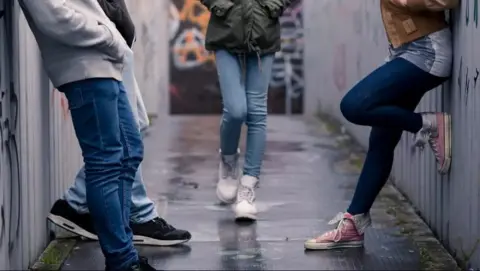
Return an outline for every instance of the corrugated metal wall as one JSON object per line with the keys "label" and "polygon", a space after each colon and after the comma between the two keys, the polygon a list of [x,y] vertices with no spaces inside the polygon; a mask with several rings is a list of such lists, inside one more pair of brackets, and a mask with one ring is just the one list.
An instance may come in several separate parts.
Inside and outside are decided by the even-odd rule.
{"label": "corrugated metal wall", "polygon": [[2,136],[0,152],[1,159],[0,172],[2,188],[0,198],[1,209],[0,248],[0,269],[25,269],[32,260],[36,258],[48,242],[49,230],[45,217],[52,204],[72,181],[75,173],[81,164],[81,158],[62,96],[52,88],[42,69],[40,57],[35,41],[17,6],[17,2],[2,0],[0,5],[5,11],[5,15],[2,19],[0,44],[2,65],[1,88],[1,132]]}
{"label": "corrugated metal wall", "polygon": [[[25,270],[39,255],[47,245],[51,228],[45,220],[53,202],[60,197],[73,180],[82,163],[80,151],[73,130],[66,100],[64,96],[53,88],[43,70],[36,42],[19,9],[17,1],[11,0],[0,0],[0,73],[0,270]],[[163,1],[135,0],[128,3],[137,27],[138,39],[135,49],[137,79],[144,95],[147,109],[151,115],[166,114],[168,108],[159,109],[159,105],[168,104],[166,100],[168,84],[168,57],[167,12]]]}
{"label": "corrugated metal wall", "polygon": [[[455,58],[452,79],[442,87],[429,93],[423,100],[418,110],[445,110],[453,115],[453,159],[451,172],[448,176],[442,177],[436,173],[434,159],[430,151],[411,155],[412,136],[405,133],[396,151],[396,159],[392,176],[397,187],[406,194],[442,241],[457,258],[472,268],[480,268],[480,177],[479,172],[480,144],[477,138],[480,116],[480,81],[477,87],[480,64],[480,32],[478,28],[478,0],[462,0],[461,7],[450,14],[454,33]],[[341,115],[339,109],[339,102],[349,88],[383,62],[387,54],[387,44],[381,20],[378,0],[305,0],[305,42],[306,112],[313,114],[319,109],[337,117],[366,147],[369,129],[347,123]]]}

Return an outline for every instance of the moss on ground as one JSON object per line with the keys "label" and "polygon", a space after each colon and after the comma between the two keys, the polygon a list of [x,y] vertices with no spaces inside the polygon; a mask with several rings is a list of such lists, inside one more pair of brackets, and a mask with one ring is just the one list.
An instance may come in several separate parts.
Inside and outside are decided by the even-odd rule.
{"label": "moss on ground", "polygon": [[76,239],[56,239],[51,242],[40,256],[38,260],[30,267],[30,270],[60,270],[62,265],[65,260],[69,255],[77,241]]}

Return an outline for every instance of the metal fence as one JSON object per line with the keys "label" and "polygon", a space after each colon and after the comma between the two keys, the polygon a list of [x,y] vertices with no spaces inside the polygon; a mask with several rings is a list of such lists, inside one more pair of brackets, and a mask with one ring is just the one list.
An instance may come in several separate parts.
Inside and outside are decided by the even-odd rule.
{"label": "metal fence", "polygon": [[[463,0],[460,7],[449,14],[454,36],[454,67],[451,80],[439,89],[431,91],[422,101],[418,111],[434,110],[451,112],[453,121],[453,153],[452,168],[450,174],[444,177],[437,174],[433,156],[429,151],[412,155],[410,148],[412,141],[412,136],[405,133],[396,151],[396,157],[392,178],[396,185],[413,203],[446,247],[461,261],[471,268],[480,268],[480,177],[479,172],[480,144],[475,135],[479,131],[480,111],[480,82],[477,83],[480,66],[480,32],[478,28],[478,0]],[[347,123],[340,114],[339,102],[349,88],[383,62],[387,54],[387,44],[380,15],[379,0],[304,0],[305,36],[306,50],[305,55],[306,111],[312,113],[319,110],[329,113],[343,122],[348,130],[367,146],[369,129]]]}
{"label": "metal fence", "polygon": [[[54,201],[60,197],[73,180],[82,163],[78,144],[73,132],[66,98],[53,88],[44,72],[36,42],[15,0],[0,0],[0,196],[0,270],[24,270],[37,258],[48,243],[51,227],[46,221],[46,217]],[[137,28],[137,41],[135,48],[137,80],[144,95],[147,109],[151,115],[164,114],[169,109],[158,105],[167,104],[168,72],[168,32],[168,4],[163,1],[139,0],[127,1]]]}

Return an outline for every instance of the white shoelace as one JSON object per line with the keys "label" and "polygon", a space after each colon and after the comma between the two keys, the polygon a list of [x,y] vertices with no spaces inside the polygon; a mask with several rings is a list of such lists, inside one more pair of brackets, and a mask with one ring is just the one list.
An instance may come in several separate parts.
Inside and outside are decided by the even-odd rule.
{"label": "white shoelace", "polygon": [[325,236],[330,237],[334,234],[333,239],[334,242],[338,242],[341,240],[342,236],[342,230],[344,225],[344,221],[347,219],[344,219],[344,213],[340,212],[334,218],[328,222],[329,225],[333,225],[337,224],[336,228],[332,230],[325,233]]}
{"label": "white shoelace", "polygon": [[423,129],[417,133],[414,137],[414,144],[412,148],[412,153],[414,153],[416,148],[419,148],[422,152],[424,149],[426,144],[429,143],[436,159],[438,161],[440,161],[440,155],[439,150],[436,139],[435,137],[432,137],[432,133],[430,129]]}
{"label": "white shoelace", "polygon": [[255,199],[255,194],[254,189],[243,185],[240,185],[238,192],[238,194],[237,201],[239,202],[243,200],[245,200],[249,202],[249,203],[253,203],[253,202]]}

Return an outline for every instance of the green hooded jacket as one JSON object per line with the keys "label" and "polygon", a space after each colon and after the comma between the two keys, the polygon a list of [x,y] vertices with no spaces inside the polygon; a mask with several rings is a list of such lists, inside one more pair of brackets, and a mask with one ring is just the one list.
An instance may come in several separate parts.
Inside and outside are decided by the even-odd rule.
{"label": "green hooded jacket", "polygon": [[233,53],[248,53],[267,54],[279,51],[281,47],[280,30],[279,18],[292,0],[200,0],[202,4],[210,10],[211,14],[207,30],[205,45],[207,50],[212,51],[223,49]]}

